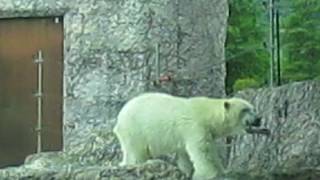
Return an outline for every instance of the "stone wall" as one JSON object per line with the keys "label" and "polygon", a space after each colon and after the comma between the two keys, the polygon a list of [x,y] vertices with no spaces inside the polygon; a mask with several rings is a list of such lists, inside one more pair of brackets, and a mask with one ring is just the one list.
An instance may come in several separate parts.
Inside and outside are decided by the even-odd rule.
{"label": "stone wall", "polygon": [[[268,88],[264,89],[244,91],[236,95],[251,101],[257,107],[258,111],[263,117],[263,126],[268,127],[272,132],[270,136],[254,135],[248,135],[236,137],[232,142],[228,172],[224,177],[216,179],[241,180],[304,180],[308,179],[312,180],[319,179],[320,175],[320,142],[319,144],[320,128],[320,81],[310,81],[308,82],[296,83],[272,89]],[[119,167],[118,165],[121,158],[121,153],[117,139],[112,131],[111,127],[105,125],[92,129],[85,133],[85,138],[74,141],[73,148],[69,148],[63,152],[58,152],[42,153],[30,156],[26,160],[23,166],[16,168],[8,168],[0,171],[0,179],[80,179],[171,179],[190,180],[173,165],[167,162],[156,160],[152,160],[140,165]]]}
{"label": "stone wall", "polygon": [[[0,0],[0,18],[17,17],[64,16],[64,114],[63,118],[64,124],[64,144],[67,148],[73,140],[81,138],[74,136],[100,125],[109,122],[108,119],[113,119],[124,102],[133,96],[145,91],[163,91],[182,96],[204,95],[209,96],[224,96],[225,67],[224,62],[224,45],[226,33],[226,26],[228,13],[227,0],[160,0],[74,0],[70,1],[58,0]],[[156,80],[162,77],[170,77],[170,81],[164,81],[160,83]]]}
{"label": "stone wall", "polygon": [[256,90],[250,90],[242,92],[237,95],[250,101],[256,106],[258,111],[263,117],[263,125],[271,130],[271,136],[255,135],[250,135],[240,136],[234,139],[234,144],[231,149],[229,167],[234,170],[241,171],[253,171],[259,174],[267,172],[277,174],[293,174],[308,170],[315,170],[320,168],[320,145],[319,141],[320,137],[320,81],[306,81],[308,82],[295,83],[272,89],[269,88]]}

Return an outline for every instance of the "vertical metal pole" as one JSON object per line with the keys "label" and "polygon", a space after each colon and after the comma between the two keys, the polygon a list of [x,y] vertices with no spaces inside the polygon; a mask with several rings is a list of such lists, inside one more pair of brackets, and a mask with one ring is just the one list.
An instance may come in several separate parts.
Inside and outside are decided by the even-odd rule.
{"label": "vertical metal pole", "polygon": [[181,27],[179,23],[180,11],[180,0],[175,0],[175,9],[176,15],[175,19],[176,23],[175,21],[176,25],[175,23],[176,29],[176,49],[177,69],[180,69],[181,68],[180,65],[181,64],[180,59],[180,54],[181,38]]}
{"label": "vertical metal pole", "polygon": [[270,43],[269,47],[270,51],[270,87],[273,87],[274,73],[274,0],[269,0],[269,4],[270,24]]}
{"label": "vertical metal pole", "polygon": [[160,67],[161,69],[160,64],[160,45],[158,42],[156,45],[156,71],[157,81],[161,80],[160,79],[160,71],[161,73]]}
{"label": "vertical metal pole", "polygon": [[42,105],[43,91],[42,87],[43,75],[43,57],[42,52],[43,51],[39,50],[37,56],[38,56],[35,62],[37,64],[38,70],[38,84],[37,91],[38,91],[36,96],[37,98],[37,129],[36,127],[37,133],[37,153],[40,153],[42,150],[42,134],[41,136],[42,130]]}
{"label": "vertical metal pole", "polygon": [[276,59],[277,65],[277,85],[280,86],[281,84],[281,65],[280,48],[280,24],[279,20],[280,16],[279,11],[279,6],[280,0],[277,0],[277,4],[275,12],[276,18],[276,26],[275,24],[276,28],[276,53],[277,61]]}

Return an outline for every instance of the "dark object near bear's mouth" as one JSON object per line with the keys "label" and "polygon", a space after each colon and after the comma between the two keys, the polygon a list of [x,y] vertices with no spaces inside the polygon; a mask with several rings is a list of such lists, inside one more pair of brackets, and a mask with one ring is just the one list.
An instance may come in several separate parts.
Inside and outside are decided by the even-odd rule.
{"label": "dark object near bear's mouth", "polygon": [[259,127],[261,126],[261,120],[262,118],[261,117],[257,117],[250,125],[250,126]]}
{"label": "dark object near bear's mouth", "polygon": [[271,133],[271,131],[269,129],[265,128],[256,128],[248,127],[246,130],[247,133],[252,134],[259,134],[270,135]]}
{"label": "dark object near bear's mouth", "polygon": [[260,117],[255,118],[253,121],[249,122],[251,121],[246,121],[246,126],[251,127],[260,127],[262,123],[261,124],[262,118]]}

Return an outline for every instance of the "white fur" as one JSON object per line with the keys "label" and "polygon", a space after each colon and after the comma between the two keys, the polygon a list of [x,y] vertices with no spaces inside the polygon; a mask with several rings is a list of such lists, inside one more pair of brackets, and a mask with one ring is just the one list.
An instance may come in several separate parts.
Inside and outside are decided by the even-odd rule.
{"label": "white fur", "polygon": [[[239,115],[243,108],[248,108],[253,109],[252,105],[245,101],[240,99],[215,99],[204,97],[187,98],[177,97],[161,93],[146,93],[130,100],[121,110],[118,116],[118,120],[114,131],[119,139],[123,153],[123,159],[121,165],[125,165],[141,163],[151,158],[172,153],[176,153],[178,157],[178,164],[179,168],[190,176],[194,168],[193,179],[207,179],[216,176],[224,170],[217,154],[217,150],[214,143],[214,138],[224,137],[231,134],[244,133],[244,124]],[[225,109],[225,102],[229,103],[229,109]]]}

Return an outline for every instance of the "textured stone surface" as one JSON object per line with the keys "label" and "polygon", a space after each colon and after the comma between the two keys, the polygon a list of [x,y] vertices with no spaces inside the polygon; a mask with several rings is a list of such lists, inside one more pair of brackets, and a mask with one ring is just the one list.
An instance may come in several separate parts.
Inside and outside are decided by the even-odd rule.
{"label": "textured stone surface", "polygon": [[[231,169],[239,171],[254,171],[259,174],[269,172],[277,174],[295,174],[303,171],[320,169],[320,145],[319,141],[320,137],[320,81],[308,81],[310,82],[295,83],[272,89],[264,89],[244,91],[237,95],[251,101],[257,107],[258,111],[263,117],[263,125],[271,130],[271,136],[268,137],[260,135],[249,135],[238,137],[234,140],[234,144],[231,149],[230,160],[229,165]],[[320,177],[318,172],[318,179]]]}
{"label": "textured stone surface", "polygon": [[[174,165],[161,161],[152,161],[139,166],[125,167],[117,167],[121,154],[117,140],[111,131],[117,111],[128,99],[144,91],[164,91],[172,94],[186,96],[202,95],[214,97],[224,96],[224,80],[225,76],[224,57],[224,48],[227,14],[227,0],[75,0],[71,1],[57,0],[0,0],[0,17],[64,16],[64,50],[64,152],[44,153],[28,157],[25,165],[17,168],[10,168],[0,171],[0,179],[144,179],[187,179]],[[228,167],[231,172],[221,179],[266,179],[270,180],[285,179],[320,179],[320,145],[319,141],[320,113],[320,82],[314,81],[292,84],[277,88],[245,91],[237,95],[247,99],[257,106],[264,119],[264,125],[272,130],[272,136],[250,135],[235,137],[231,146]],[[157,68],[161,76],[170,74],[172,81],[158,83]],[[158,66],[156,62],[156,45],[160,48]]]}
{"label": "textured stone surface", "polygon": [[38,166],[32,165],[27,165],[17,168],[10,168],[0,171],[0,178],[9,180],[14,179],[20,179],[27,180],[25,179],[36,180],[45,180],[52,179],[63,180],[67,179],[74,180],[109,180],[113,179],[118,180],[153,180],[151,179],[172,180],[176,179],[183,180],[188,179],[175,167],[163,161],[158,160],[154,161],[147,162],[142,165],[138,166],[117,167],[107,166],[80,166],[73,164],[68,164],[68,166],[62,167],[55,166],[49,167]]}
{"label": "textured stone surface", "polygon": [[[194,95],[223,96],[225,71],[224,58],[224,47],[228,8],[227,7],[227,0],[147,0],[74,0],[70,1],[60,0],[0,0],[0,17],[64,16],[64,48],[64,144],[66,149],[76,139],[71,136],[77,136],[81,140],[82,132],[105,123],[109,119],[113,119],[125,101],[141,92],[148,91],[164,91],[179,95],[190,96]],[[153,84],[159,77],[156,69],[159,69],[160,76],[171,74],[173,81]],[[158,65],[155,60],[157,56],[156,47],[159,43],[160,49],[160,59]]]}
{"label": "textured stone surface", "polygon": [[182,173],[173,165],[160,160],[151,160],[141,165],[121,167],[117,166],[121,158],[121,154],[119,144],[111,128],[105,127],[99,127],[99,128],[86,132],[84,138],[80,141],[76,141],[77,144],[73,144],[73,148],[69,148],[62,152],[49,152],[32,155],[27,158],[24,165],[17,167],[13,167],[0,170],[0,179],[28,179],[33,180],[37,179],[42,180],[54,179],[63,180],[67,179],[78,180],[103,180],[118,179],[129,180],[144,179],[148,180],[155,179],[187,179],[185,175]]}
{"label": "textured stone surface", "polygon": [[[308,82],[296,83],[272,89],[247,90],[236,95],[242,97],[252,102],[263,116],[263,125],[271,130],[272,134],[268,137],[260,135],[248,135],[236,137],[233,141],[228,166],[229,173],[221,177],[216,178],[215,180],[313,180],[320,179],[319,139],[320,133],[319,127],[320,117],[320,81],[310,81]],[[0,179],[37,179],[44,180],[53,178],[56,179],[107,179],[122,179],[126,180],[145,179],[166,179],[170,180],[179,179],[183,180],[188,179],[172,164],[159,160],[152,160],[141,165],[122,167],[117,166],[121,158],[121,153],[118,141],[112,131],[112,127],[107,124],[100,126],[83,132],[84,136],[81,140],[74,140],[72,144],[62,152],[57,152],[45,153],[29,156],[26,161],[25,165],[17,168],[8,168],[0,171]],[[111,120],[107,122],[112,122],[115,120]]]}

